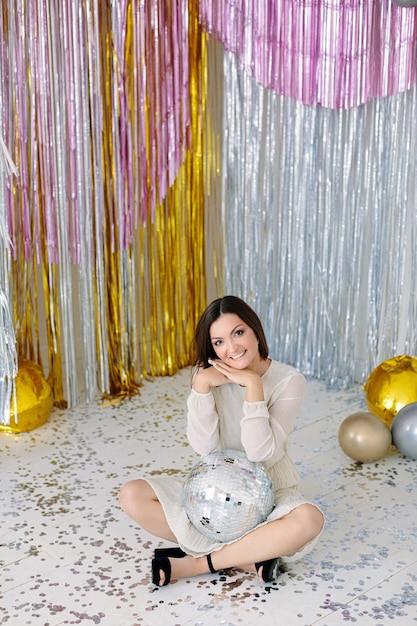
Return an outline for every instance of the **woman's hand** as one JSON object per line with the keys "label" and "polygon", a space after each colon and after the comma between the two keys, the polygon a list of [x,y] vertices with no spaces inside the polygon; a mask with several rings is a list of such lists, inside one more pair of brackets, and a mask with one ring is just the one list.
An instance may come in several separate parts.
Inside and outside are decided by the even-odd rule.
{"label": "woman's hand", "polygon": [[226,382],[231,382],[247,388],[246,400],[250,402],[260,401],[264,400],[264,395],[261,377],[255,371],[248,369],[237,369],[230,366],[219,359],[209,361],[211,362],[213,367],[208,369],[214,369],[221,375],[226,378]]}
{"label": "woman's hand", "polygon": [[219,371],[214,367],[210,367],[205,369],[200,369],[197,373],[194,379],[193,386],[194,390],[200,393],[209,393],[211,387],[217,387],[232,382],[224,374]]}

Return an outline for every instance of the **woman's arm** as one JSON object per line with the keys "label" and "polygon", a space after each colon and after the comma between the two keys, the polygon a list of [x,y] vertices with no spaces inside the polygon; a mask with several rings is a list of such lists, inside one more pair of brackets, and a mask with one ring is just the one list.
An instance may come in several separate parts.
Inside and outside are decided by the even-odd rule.
{"label": "woman's arm", "polygon": [[244,416],[241,421],[241,440],[249,459],[253,461],[264,461],[273,458],[277,461],[284,455],[285,450],[284,446],[293,428],[295,420],[299,413],[305,395],[306,381],[300,373],[291,378],[285,390],[268,410],[266,402],[244,402]]}
{"label": "woman's arm", "polygon": [[205,455],[214,450],[217,446],[219,439],[218,415],[216,410],[214,397],[210,389],[230,382],[223,374],[213,367],[203,369],[199,369],[195,374],[192,389],[187,401],[188,414],[187,415],[187,436],[191,446],[197,454]]}
{"label": "woman's arm", "polygon": [[215,406],[214,398],[212,392],[204,393],[199,393],[193,388],[188,398],[187,403],[188,414],[187,415],[187,436],[190,444],[194,451],[203,456],[214,450],[217,446],[219,440],[218,415]]}

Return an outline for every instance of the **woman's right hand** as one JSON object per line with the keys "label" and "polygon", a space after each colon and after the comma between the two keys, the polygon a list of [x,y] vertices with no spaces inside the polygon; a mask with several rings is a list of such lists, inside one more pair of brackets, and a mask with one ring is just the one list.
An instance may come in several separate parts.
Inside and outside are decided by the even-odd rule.
{"label": "woman's right hand", "polygon": [[202,394],[209,393],[211,387],[217,387],[231,382],[225,375],[218,371],[215,367],[212,366],[205,369],[199,369],[194,379],[193,387],[195,391]]}

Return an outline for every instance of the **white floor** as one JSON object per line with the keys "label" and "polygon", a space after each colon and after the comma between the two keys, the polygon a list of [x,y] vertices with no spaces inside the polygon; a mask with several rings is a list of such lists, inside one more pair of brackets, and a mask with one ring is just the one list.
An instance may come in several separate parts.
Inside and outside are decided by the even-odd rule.
{"label": "white floor", "polygon": [[174,376],[144,383],[140,396],[119,404],[81,406],[75,410],[54,411],[47,423],[34,431],[14,436],[0,433],[1,476],[0,481],[0,624],[57,626],[63,624],[98,624],[102,626],[183,626],[187,625],[328,626],[358,622],[363,626],[409,626],[417,623],[417,463],[394,453],[379,463],[360,465],[345,456],[338,444],[337,429],[345,417],[365,407],[364,391],[359,387],[349,391],[328,391],[322,383],[310,380],[307,398],[292,439],[292,453],[300,471],[302,491],[320,505],[326,513],[327,524],[320,543],[305,561],[290,565],[275,584],[262,586],[253,575],[235,570],[176,582],[168,587],[156,588],[150,583],[150,565],[153,549],[162,543],[134,526],[118,508],[117,495],[121,485],[134,476],[186,471],[196,459],[185,440],[185,402],[191,380],[188,368]]}

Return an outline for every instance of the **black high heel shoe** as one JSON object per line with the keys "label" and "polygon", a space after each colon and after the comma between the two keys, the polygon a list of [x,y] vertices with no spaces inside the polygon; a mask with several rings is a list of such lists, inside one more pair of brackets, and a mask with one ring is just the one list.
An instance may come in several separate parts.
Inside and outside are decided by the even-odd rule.
{"label": "black high heel shoe", "polygon": [[257,573],[262,565],[263,567],[262,574],[262,578],[265,583],[276,582],[278,579],[280,571],[280,562],[279,558],[275,558],[261,562],[255,564],[256,569]]}
{"label": "black high heel shoe", "polygon": [[[165,586],[169,584],[171,579],[171,564],[167,556],[161,556],[153,559],[151,564],[152,570],[152,583],[158,587]],[[161,569],[165,575],[165,580],[161,585],[160,580],[160,573]]]}
{"label": "black high heel shoe", "polygon": [[154,554],[155,558],[163,557],[182,558],[186,556],[186,554],[181,548],[177,547],[171,547],[173,548],[167,547],[169,548],[159,548],[155,549]]}
{"label": "black high heel shoe", "polygon": [[[152,561],[151,568],[152,566],[152,583],[159,587],[165,586],[169,584],[171,579],[171,564],[167,555],[167,552],[164,552],[165,556],[156,556]],[[211,555],[207,554],[207,560],[208,566],[211,573],[216,573],[217,571],[212,564]],[[165,579],[163,583],[160,583],[160,573],[161,569],[165,575]],[[176,554],[180,548],[174,549],[167,548],[169,549],[158,549],[161,550],[176,550]],[[183,558],[181,557],[175,557],[178,558]],[[182,555],[185,556],[185,553]],[[156,555],[156,549],[155,552]]]}
{"label": "black high heel shoe", "polygon": [[[154,550],[154,558],[151,563],[152,571],[152,583],[157,586],[166,586],[170,583],[171,575],[171,564],[168,557],[177,558],[182,558],[187,555],[178,547],[175,548],[159,548]],[[165,575],[165,579],[162,585],[160,583],[160,573],[161,569]]]}

